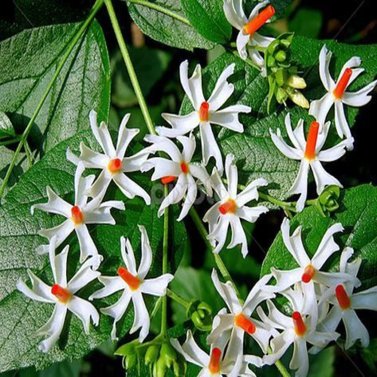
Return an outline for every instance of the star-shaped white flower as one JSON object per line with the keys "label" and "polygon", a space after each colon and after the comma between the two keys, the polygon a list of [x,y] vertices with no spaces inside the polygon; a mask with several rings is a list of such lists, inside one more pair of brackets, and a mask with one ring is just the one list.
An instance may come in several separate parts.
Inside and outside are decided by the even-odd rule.
{"label": "star-shaped white flower", "polygon": [[148,158],[149,152],[145,149],[129,157],[124,157],[128,147],[133,138],[139,133],[140,129],[127,129],[126,126],[131,114],[126,114],[123,118],[118,133],[118,138],[116,147],[114,147],[108,127],[104,122],[97,126],[97,114],[93,109],[89,116],[91,129],[104,154],[96,152],[90,149],[83,143],[80,144],[80,157],[75,156],[68,148],[67,153],[67,159],[77,165],[80,161],[86,168],[102,169],[102,171],[93,185],[90,191],[91,196],[104,195],[111,181],[115,183],[124,194],[128,198],[132,199],[136,196],[142,197],[146,204],[150,205],[150,198],[144,189],[128,177],[125,173],[129,173],[139,171],[141,166]]}
{"label": "star-shaped white flower", "polygon": [[263,362],[269,365],[273,364],[283,356],[292,343],[294,347],[293,354],[289,367],[296,370],[295,377],[306,377],[309,369],[309,360],[307,347],[307,343],[317,346],[321,346],[337,339],[339,334],[335,332],[320,332],[316,331],[316,322],[312,320],[308,314],[304,309],[304,296],[299,286],[295,290],[289,289],[282,294],[289,300],[293,311],[291,317],[280,312],[270,300],[267,301],[268,315],[264,313],[260,306],[257,310],[258,314],[262,321],[273,328],[282,331],[271,340],[270,345],[272,353],[263,357]]}
{"label": "star-shaped white flower", "polygon": [[178,115],[163,113],[162,116],[173,128],[159,127],[156,128],[158,133],[163,136],[170,137],[177,137],[188,133],[198,126],[199,126],[202,151],[204,164],[207,165],[210,157],[214,157],[216,161],[216,165],[219,171],[222,171],[223,165],[221,153],[211,127],[213,123],[237,132],[243,132],[243,127],[238,118],[239,113],[247,113],[251,111],[250,107],[243,105],[232,105],[221,110],[218,109],[227,101],[234,91],[234,86],[227,81],[228,77],[234,73],[235,64],[229,65],[221,74],[209,99],[205,100],[202,89],[202,81],[201,66],[197,65],[191,78],[188,78],[188,61],[183,61],[180,66],[180,78],[182,86],[194,109],[194,111],[186,115]]}
{"label": "star-shaped white flower", "polygon": [[147,171],[154,168],[152,180],[160,179],[165,184],[175,181],[177,179],[175,187],[162,202],[158,211],[160,217],[163,213],[165,208],[183,200],[182,210],[177,220],[180,221],[185,217],[197,198],[197,180],[203,185],[208,195],[212,197],[212,188],[210,182],[210,178],[206,170],[202,165],[191,162],[196,146],[196,142],[194,137],[191,133],[189,137],[181,136],[177,138],[183,147],[182,154],[175,144],[169,139],[165,137],[152,135],[147,135],[144,139],[152,144],[150,150],[154,152],[160,151],[166,153],[172,160],[161,157],[155,157],[151,158],[144,163],[142,167],[142,171]]}
{"label": "star-shaped white flower", "polygon": [[236,360],[229,357],[229,347],[224,356],[225,344],[221,340],[215,344],[211,345],[211,349],[209,355],[200,348],[195,341],[190,330],[188,330],[185,342],[181,346],[177,339],[171,339],[171,344],[175,347],[177,351],[181,353],[187,361],[202,368],[198,375],[201,377],[219,377],[223,376],[234,377],[246,376],[255,377],[255,374],[248,368],[248,363],[252,363],[260,368],[261,364],[261,359],[257,357],[249,356],[245,359],[242,354],[237,356]]}
{"label": "star-shaped white flower", "polygon": [[146,279],[145,278],[149,271],[152,261],[152,253],[147,232],[143,226],[139,226],[141,234],[141,259],[139,268],[136,267],[136,262],[133,249],[128,239],[121,237],[121,254],[126,267],[120,266],[117,271],[118,276],[100,276],[99,281],[105,286],[90,296],[89,300],[103,298],[111,295],[119,291],[123,291],[119,300],[114,304],[106,308],[101,309],[101,312],[114,318],[113,328],[111,334],[112,339],[117,339],[116,334],[116,323],[123,317],[132,299],[134,310],[134,321],[130,333],[135,333],[140,327],[139,340],[141,343],[149,333],[150,321],[149,315],[142,294],[146,294],[160,297],[165,295],[167,286],[174,276],[170,274],[164,274],[156,278]]}
{"label": "star-shaped white flower", "polygon": [[[345,348],[348,349],[359,339],[363,347],[369,346],[369,334],[367,329],[357,315],[356,310],[372,310],[377,311],[377,286],[361,291],[354,293],[354,288],[360,286],[357,281],[348,281],[331,287],[327,292],[325,292],[321,301],[329,301],[333,306],[329,312],[320,323],[320,328],[326,331],[335,331],[341,321],[343,322],[346,332],[346,337]],[[347,262],[353,253],[353,249],[347,248],[342,254],[340,265],[340,272],[347,273],[356,278],[362,261],[359,257],[349,263]]]}
{"label": "star-shaped white flower", "polygon": [[264,59],[260,53],[255,47],[257,46],[267,48],[274,38],[264,36],[256,32],[263,26],[263,25],[270,21],[271,17],[275,14],[275,10],[272,5],[268,5],[270,1],[264,1],[257,4],[253,9],[248,18],[246,16],[243,9],[243,0],[224,0],[223,9],[226,17],[230,24],[238,30],[239,30],[236,43],[238,52],[241,58],[245,60],[249,54],[250,59],[259,67],[262,69],[262,73],[265,74],[264,63]]}
{"label": "star-shaped white flower", "polygon": [[210,241],[217,244],[213,251],[215,253],[219,253],[222,249],[225,243],[229,226],[231,227],[232,233],[231,243],[226,248],[232,248],[241,243],[241,252],[245,258],[248,252],[246,236],[241,223],[241,219],[251,222],[255,222],[261,214],[265,213],[269,210],[264,206],[247,207],[246,203],[258,199],[258,187],[267,185],[267,181],[262,178],[255,180],[248,184],[242,192],[238,193],[238,173],[237,168],[233,161],[234,156],[229,154],[226,156],[225,169],[228,185],[228,189],[226,189],[218,172],[215,170],[212,177],[212,183],[215,190],[221,200],[215,204],[208,210],[203,219],[204,221],[209,223],[209,233],[208,237]]}
{"label": "star-shaped white flower", "polygon": [[55,255],[56,242],[56,238],[52,237],[49,247],[49,258],[54,280],[54,284],[50,286],[45,283],[36,276],[32,271],[28,270],[28,274],[32,284],[32,288],[30,288],[20,279],[17,284],[17,289],[32,300],[55,305],[52,315],[46,324],[37,331],[37,336],[47,336],[39,345],[39,349],[43,352],[48,352],[58,340],[63,329],[68,309],[82,321],[85,333],[89,334],[90,322],[97,326],[99,321],[99,314],[92,304],[76,295],[77,292],[100,275],[98,271],[93,271],[91,267],[99,263],[88,260],[83,264],[67,284],[67,261],[69,246],[67,245],[59,255]]}
{"label": "star-shaped white flower", "polygon": [[214,269],[211,276],[216,289],[226,304],[230,312],[223,308],[215,317],[211,332],[207,339],[208,343],[212,344],[222,337],[229,339],[227,355],[231,359],[236,360],[239,355],[243,355],[243,351],[244,337],[245,333],[251,336],[258,344],[264,353],[266,353],[269,341],[272,334],[270,330],[265,327],[263,323],[251,317],[258,305],[265,300],[275,297],[273,293],[264,291],[265,286],[271,278],[271,275],[266,275],[256,283],[248,295],[244,303],[241,303],[233,287],[231,282],[221,283],[218,278],[217,272]]}
{"label": "star-shaped white flower", "polygon": [[276,135],[270,128],[272,141],[282,154],[291,159],[297,160],[301,161],[298,174],[287,195],[300,194],[296,207],[297,211],[302,211],[307,197],[309,168],[312,170],[316,184],[317,193],[319,196],[327,185],[334,185],[343,187],[337,179],[325,171],[321,162],[326,162],[335,161],[345,154],[347,145],[353,142],[353,138],[347,139],[328,149],[322,150],[327,138],[330,122],[325,123],[320,133],[319,130],[320,126],[318,122],[312,121],[306,141],[304,134],[304,123],[302,119],[299,120],[297,127],[293,130],[291,125],[290,114],[288,113],[285,119],[286,130],[293,147],[287,144],[282,137],[280,129],[277,129]]}
{"label": "star-shaped white flower", "polygon": [[286,218],[282,222],[281,229],[283,241],[287,249],[299,266],[291,270],[282,271],[272,267],[271,272],[276,280],[276,285],[268,287],[275,292],[279,292],[283,291],[297,283],[299,283],[304,294],[305,304],[305,312],[310,313],[312,318],[318,320],[318,311],[317,298],[315,290],[315,285],[321,285],[326,287],[330,287],[350,280],[358,281],[347,273],[341,272],[324,272],[319,270],[334,253],[340,249],[334,238],[334,234],[344,230],[341,224],[337,223],[328,228],[312,258],[309,258],[303,244],[301,235],[302,227],[300,226],[296,228],[292,235],[290,235],[290,221]]}
{"label": "star-shaped white flower", "polygon": [[[365,70],[359,67],[362,60],[358,57],[352,57],[345,63],[341,71],[336,84],[330,75],[329,68],[332,52],[327,50],[325,44],[320,51],[319,60],[319,68],[320,78],[327,92],[321,99],[312,101],[310,105],[309,114],[313,115],[321,125],[325,122],[327,114],[333,105],[335,110],[335,125],[339,137],[351,138],[351,132],[344,111],[343,104],[355,107],[360,107],[366,105],[371,99],[370,92],[376,87],[377,80],[372,82],[356,92],[346,92],[347,87]],[[352,142],[347,146],[352,149]]]}
{"label": "star-shaped white flower", "polygon": [[[47,203],[34,204],[31,208],[31,213],[34,214],[34,209],[39,209],[45,212],[57,214],[67,218],[64,222],[57,226],[49,229],[43,229],[38,233],[50,240],[56,235],[56,247],[60,246],[73,230],[76,232],[80,247],[80,263],[84,262],[88,256],[99,256],[97,248],[93,241],[87,228],[87,224],[109,224],[114,225],[115,221],[110,212],[112,208],[124,210],[124,203],[120,201],[109,201],[101,203],[103,195],[98,195],[88,202],[88,192],[95,178],[94,174],[83,178],[84,167],[80,162],[76,170],[74,182],[75,188],[75,201],[73,205],[60,198],[50,187],[46,188],[48,199]],[[47,253],[49,249],[49,245],[42,245],[37,248],[37,252],[42,254]],[[103,257],[94,260],[101,261]],[[93,267],[98,268],[98,265]]]}

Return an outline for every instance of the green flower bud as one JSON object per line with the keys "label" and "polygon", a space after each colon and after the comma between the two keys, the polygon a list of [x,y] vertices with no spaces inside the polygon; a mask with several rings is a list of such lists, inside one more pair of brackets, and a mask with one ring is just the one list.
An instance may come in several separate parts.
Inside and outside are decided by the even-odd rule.
{"label": "green flower bud", "polygon": [[160,357],[154,365],[153,368],[153,377],[164,377],[166,373],[167,369],[166,362],[164,358],[162,357]]}
{"label": "green flower bud", "polygon": [[288,97],[288,95],[286,91],[282,88],[278,88],[275,95],[276,99],[279,104],[281,104],[285,103]]}
{"label": "green flower bud", "polygon": [[287,90],[289,98],[296,104],[301,107],[304,108],[308,109],[309,107],[309,102],[301,92],[297,90],[289,91]]}
{"label": "green flower bud", "polygon": [[306,84],[305,79],[297,75],[291,75],[287,80],[286,82],[288,86],[289,86],[296,89],[302,89],[306,88]]}
{"label": "green flower bud", "polygon": [[281,50],[279,50],[274,56],[275,59],[279,62],[283,62],[287,59],[287,55],[285,51]]}
{"label": "green flower bud", "polygon": [[160,349],[158,345],[152,345],[148,347],[145,356],[145,364],[147,365],[155,363],[159,355],[159,353]]}
{"label": "green flower bud", "polygon": [[130,354],[124,357],[123,358],[123,365],[124,369],[128,370],[131,369],[136,366],[137,362],[137,355],[135,352],[134,354]]}
{"label": "green flower bud", "polygon": [[275,76],[276,81],[278,85],[279,86],[283,86],[285,83],[287,75],[286,71],[284,69],[280,69],[276,71]]}
{"label": "green flower bud", "polygon": [[136,352],[135,347],[140,344],[138,340],[134,340],[119,347],[114,353],[114,355],[124,356],[128,356],[129,354],[133,354]]}
{"label": "green flower bud", "polygon": [[163,343],[161,347],[160,356],[160,358],[162,358],[165,360],[166,366],[170,368],[173,364],[174,360],[175,362],[177,358],[177,353],[174,348],[170,343]]}
{"label": "green flower bud", "polygon": [[266,61],[266,65],[269,67],[274,67],[276,62],[274,57],[272,55],[268,55]]}

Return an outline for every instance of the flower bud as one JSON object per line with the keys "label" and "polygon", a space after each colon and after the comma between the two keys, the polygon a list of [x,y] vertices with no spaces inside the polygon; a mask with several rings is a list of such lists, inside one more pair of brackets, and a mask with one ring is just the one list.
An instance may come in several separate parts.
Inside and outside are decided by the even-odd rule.
{"label": "flower bud", "polygon": [[275,95],[276,99],[279,104],[281,104],[285,103],[288,97],[288,95],[286,91],[282,88],[278,88]]}
{"label": "flower bud", "polygon": [[166,373],[167,369],[166,362],[164,358],[160,356],[160,357],[154,365],[153,368],[153,377],[164,377]]}
{"label": "flower bud", "polygon": [[286,82],[288,86],[289,86],[296,89],[302,89],[306,88],[306,84],[305,79],[297,75],[291,75]]}
{"label": "flower bud", "polygon": [[288,91],[288,95],[289,97],[294,103],[303,108],[309,108],[309,102],[301,92],[297,90],[292,90],[294,91]]}
{"label": "flower bud", "polygon": [[338,202],[340,195],[340,189],[338,186],[332,185],[327,187],[326,187],[322,193],[320,195],[316,203],[320,210],[323,215],[325,216],[331,213],[331,212],[335,212],[339,207],[339,202]]}
{"label": "flower bud", "polygon": [[174,361],[176,361],[177,357],[177,354],[173,346],[169,343],[163,343],[161,347],[160,356],[160,358],[164,358],[166,365],[169,369],[172,366]]}
{"label": "flower bud", "polygon": [[145,356],[145,364],[148,365],[155,363],[158,358],[160,349],[158,345],[152,344],[154,345],[149,346],[147,349]]}
{"label": "flower bud", "polygon": [[128,370],[131,369],[136,366],[137,362],[137,355],[136,353],[134,354],[130,354],[124,357],[123,358],[123,362],[122,362],[124,369]]}
{"label": "flower bud", "polygon": [[279,50],[274,56],[275,59],[279,62],[283,62],[287,59],[287,55],[285,51],[283,50]]}

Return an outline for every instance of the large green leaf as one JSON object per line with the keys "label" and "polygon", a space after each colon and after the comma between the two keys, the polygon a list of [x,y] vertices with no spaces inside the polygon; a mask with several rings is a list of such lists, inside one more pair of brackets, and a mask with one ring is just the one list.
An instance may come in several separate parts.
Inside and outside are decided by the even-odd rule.
{"label": "large green leaf", "polygon": [[186,16],[195,29],[203,36],[207,39],[219,43],[224,43],[229,41],[232,31],[232,27],[227,20],[223,11],[223,0],[214,0],[210,1],[204,0],[181,0],[182,7]]}
{"label": "large green leaf", "polygon": [[[74,315],[68,322],[60,343],[60,348],[56,348],[46,355],[39,352],[36,347],[40,340],[34,336],[35,331],[46,322],[52,310],[52,306],[31,301],[16,290],[16,283],[19,278],[28,280],[26,270],[29,268],[44,280],[52,281],[47,256],[38,256],[35,251],[36,247],[47,241],[38,235],[38,230],[56,225],[62,221],[56,216],[37,211],[33,217],[30,213],[30,208],[35,202],[47,202],[45,186],[49,185],[61,196],[73,200],[73,178],[75,169],[74,165],[66,161],[65,154],[68,145],[77,153],[80,141],[84,141],[88,146],[96,147],[89,131],[84,131],[72,138],[59,144],[22,176],[18,184],[7,194],[5,203],[0,209],[0,316],[2,323],[0,330],[0,371],[33,365],[40,369],[65,358],[79,358],[109,338],[112,323],[108,317],[101,316],[100,325],[97,329],[92,328],[89,336],[84,334],[81,322]],[[93,226],[90,230],[100,253],[105,257],[100,271],[113,276],[120,263],[120,236],[129,237],[135,249],[136,257],[140,260],[140,235],[137,225],[142,224],[146,226],[154,254],[150,277],[161,274],[161,254],[163,231],[163,219],[157,217],[158,202],[147,207],[141,199],[126,200],[118,189],[111,189],[108,197],[125,200],[126,211],[113,211],[117,222],[115,226],[107,225]],[[169,259],[171,271],[175,271],[186,245],[186,232],[183,224],[171,221],[170,227],[172,255]],[[69,241],[71,247],[69,269],[71,275],[75,271],[79,253],[77,240],[73,234]],[[130,309],[124,320],[119,334],[123,336],[132,324],[133,315]],[[146,188],[151,186],[150,179],[140,173],[131,176]],[[86,297],[96,288],[92,285],[79,295]],[[104,306],[113,301],[96,301],[95,306]]]}
{"label": "large green leaf", "polygon": [[[89,128],[88,114],[91,109],[95,109],[105,120],[108,116],[110,97],[110,70],[108,53],[103,33],[98,23],[94,22],[88,29],[85,35],[77,44],[70,55],[35,121],[29,140],[33,146],[43,152],[48,151],[59,142],[68,138],[81,130]],[[35,110],[72,38],[77,33],[80,23],[42,27],[26,30],[0,43],[0,110],[7,113],[17,131],[22,132]]]}
{"label": "large green leaf", "polygon": [[[204,38],[193,28],[185,17],[179,0],[161,0],[145,1],[141,4],[128,0],[127,2],[130,15],[134,21],[144,33],[153,39],[173,47],[176,47],[192,51],[195,48],[200,48],[209,49],[215,46],[213,43]],[[152,6],[147,6],[149,2]]]}
{"label": "large green leaf", "polygon": [[[331,218],[327,217],[323,217],[315,207],[311,207],[306,209],[291,220],[291,233],[300,224],[303,228],[303,241],[306,249],[309,255],[313,255],[327,229],[333,224],[337,222],[341,223],[345,229],[342,235],[335,237],[342,250],[346,246],[354,247],[354,257],[360,256],[363,260],[360,271],[359,277],[362,281],[362,287],[377,285],[377,280],[375,272],[377,267],[377,188],[371,185],[362,185],[349,189],[345,190],[339,210]],[[261,275],[269,273],[272,267],[285,270],[295,268],[297,265],[293,258],[284,245],[280,232],[271,246],[263,263],[262,268]],[[340,253],[336,253],[327,265],[328,269],[332,270],[338,265]]]}

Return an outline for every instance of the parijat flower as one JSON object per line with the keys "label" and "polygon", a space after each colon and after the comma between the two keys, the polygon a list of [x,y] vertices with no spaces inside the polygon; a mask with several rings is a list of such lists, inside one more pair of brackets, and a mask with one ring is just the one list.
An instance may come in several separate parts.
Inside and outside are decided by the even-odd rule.
{"label": "parijat flower", "polygon": [[216,124],[237,132],[243,132],[243,126],[238,119],[239,113],[247,113],[251,111],[250,107],[239,104],[230,106],[223,109],[219,110],[232,94],[234,90],[234,86],[227,81],[228,77],[234,73],[235,64],[229,65],[221,74],[208,100],[205,100],[202,89],[202,81],[201,66],[197,65],[191,78],[188,78],[188,61],[183,61],[180,66],[180,78],[182,86],[194,109],[194,111],[186,115],[178,115],[163,113],[162,116],[173,128],[159,127],[156,128],[158,133],[163,136],[170,137],[177,137],[188,133],[198,126],[199,126],[202,151],[204,164],[207,165],[210,157],[214,157],[216,161],[217,170],[222,171],[223,167],[222,156],[215,137],[212,130],[211,125]]}
{"label": "parijat flower", "polygon": [[265,286],[271,278],[271,275],[266,275],[256,283],[248,295],[244,303],[241,303],[233,287],[231,282],[221,283],[218,278],[217,272],[214,269],[211,276],[215,287],[219,294],[227,305],[229,313],[225,308],[219,311],[214,320],[212,331],[207,339],[209,344],[215,344],[220,337],[224,337],[229,340],[227,353],[229,358],[236,360],[239,354],[243,354],[244,337],[246,333],[252,337],[259,345],[262,351],[266,353],[269,340],[272,334],[270,330],[264,326],[264,324],[251,316],[259,304],[267,299],[275,297],[273,293],[264,291]]}
{"label": "parijat flower", "polygon": [[132,199],[136,196],[142,197],[146,204],[150,205],[150,198],[146,191],[136,183],[128,177],[125,173],[129,173],[139,171],[142,164],[148,157],[148,150],[145,149],[129,157],[124,157],[128,147],[133,138],[139,133],[140,129],[127,129],[126,126],[131,114],[126,114],[123,118],[118,133],[118,138],[116,147],[114,147],[107,125],[102,121],[98,128],[97,121],[97,114],[93,109],[89,116],[91,129],[104,154],[99,153],[92,150],[83,143],[80,144],[80,157],[75,156],[68,148],[66,158],[77,165],[80,161],[86,168],[103,169],[91,188],[90,193],[91,196],[104,195],[111,181],[115,183],[124,194],[128,198]]}
{"label": "parijat flower", "polygon": [[[85,168],[80,162],[76,170],[74,182],[75,190],[75,200],[73,205],[60,198],[50,187],[46,188],[48,198],[48,202],[36,204],[31,207],[31,213],[33,214],[35,209],[39,209],[45,212],[57,214],[67,218],[64,222],[53,228],[40,230],[39,234],[51,240],[56,235],[56,247],[60,246],[73,230],[75,231],[80,245],[80,263],[84,262],[88,256],[98,256],[97,248],[91,237],[87,227],[88,224],[109,224],[114,225],[115,221],[110,212],[112,208],[124,210],[124,203],[120,201],[109,201],[101,203],[103,197],[102,193],[88,202],[88,192],[95,178],[94,174],[85,177],[81,176]],[[42,245],[37,248],[37,252],[42,254],[47,253],[49,249],[49,245]],[[99,261],[103,257],[94,259]],[[98,265],[93,267],[97,269]]]}
{"label": "parijat flower", "polygon": [[238,52],[241,58],[245,60],[249,54],[251,60],[264,71],[264,59],[256,47],[267,48],[274,38],[263,36],[257,32],[262,26],[269,22],[275,13],[275,8],[271,5],[269,5],[269,1],[263,1],[256,5],[247,19],[243,9],[242,0],[224,0],[223,8],[226,17],[230,24],[238,30],[239,30],[236,43]]}
{"label": "parijat flower", "polygon": [[[83,264],[69,282],[67,282],[67,261],[69,246],[66,246],[60,254],[55,255],[56,242],[56,238],[52,237],[49,247],[49,258],[54,280],[54,284],[50,286],[45,283],[36,276],[32,271],[28,270],[28,274],[32,284],[32,288],[30,288],[20,279],[17,284],[17,289],[32,300],[55,305],[52,315],[46,324],[37,331],[37,336],[47,336],[39,345],[39,349],[43,352],[47,352],[52,348],[59,338],[64,325],[67,312],[69,310],[82,321],[85,333],[89,334],[90,322],[97,326],[99,321],[99,314],[92,304],[76,295],[77,292],[99,276],[100,273],[92,270],[92,266],[100,262],[94,262],[89,259]],[[90,259],[98,258],[95,256]]]}
{"label": "parijat flower", "polygon": [[306,377],[309,369],[309,360],[307,347],[307,343],[320,347],[338,338],[339,334],[335,332],[318,332],[316,329],[316,322],[311,319],[309,314],[305,311],[305,298],[299,286],[294,290],[290,289],[282,293],[289,300],[292,310],[292,315],[288,316],[279,311],[271,301],[267,299],[268,315],[264,313],[260,306],[257,311],[259,316],[264,323],[281,332],[274,336],[270,343],[272,353],[263,357],[263,362],[270,365],[274,363],[283,356],[292,343],[294,347],[293,354],[289,367],[296,370],[295,377]]}
{"label": "parijat flower", "polygon": [[118,291],[122,291],[122,295],[116,303],[108,307],[101,309],[101,312],[114,318],[113,328],[111,334],[112,339],[116,339],[116,324],[122,318],[126,311],[132,299],[134,310],[134,321],[130,333],[135,333],[140,327],[139,340],[141,343],[149,333],[150,321],[149,315],[143,298],[143,294],[151,295],[159,297],[165,295],[167,286],[174,276],[170,274],[165,274],[156,278],[146,279],[145,278],[149,271],[152,261],[152,252],[147,233],[143,226],[139,226],[141,234],[141,259],[139,268],[136,267],[136,262],[133,249],[128,239],[121,237],[121,253],[125,266],[120,266],[117,271],[118,276],[101,276],[99,279],[104,287],[90,296],[89,300],[103,298],[111,295]]}
{"label": "parijat flower", "polygon": [[283,291],[297,283],[300,285],[304,295],[305,305],[305,311],[311,314],[312,319],[316,321],[318,318],[318,313],[317,298],[315,290],[315,284],[329,287],[351,280],[358,281],[347,273],[341,272],[324,272],[320,270],[327,260],[340,248],[334,239],[334,234],[342,232],[343,228],[341,224],[337,223],[328,228],[312,258],[310,258],[304,248],[301,235],[302,227],[298,226],[290,236],[290,221],[286,218],[282,221],[281,230],[283,241],[287,249],[300,267],[284,271],[272,267],[271,272],[276,280],[276,285],[268,287],[275,292],[279,292]]}
{"label": "parijat flower", "polygon": [[173,142],[165,137],[152,135],[146,135],[145,140],[152,143],[150,150],[154,152],[160,151],[166,153],[172,160],[161,157],[155,157],[151,158],[144,163],[142,167],[142,171],[147,171],[154,168],[152,180],[161,179],[162,183],[166,184],[177,180],[174,188],[162,202],[158,211],[160,217],[163,213],[165,208],[172,204],[178,203],[183,200],[182,209],[177,221],[182,220],[187,214],[197,197],[197,182],[195,178],[204,186],[207,194],[212,197],[212,188],[210,182],[210,178],[205,168],[199,164],[192,163],[191,160],[195,151],[196,145],[194,136],[191,133],[189,137],[181,136],[177,138],[183,147],[182,154]]}
{"label": "parijat flower", "polygon": [[[376,87],[377,80],[372,82],[356,92],[347,92],[346,89],[365,69],[359,67],[362,60],[358,57],[352,57],[345,63],[336,82],[331,78],[329,68],[332,52],[327,50],[325,44],[320,51],[319,60],[319,71],[321,80],[327,92],[321,99],[312,101],[310,105],[309,114],[313,115],[321,125],[323,124],[330,109],[334,104],[335,116],[335,125],[339,137],[351,138],[351,133],[344,110],[343,104],[355,107],[360,107],[366,105],[371,99],[370,92]],[[352,142],[347,146],[352,149]]]}
{"label": "parijat flower", "polygon": [[[354,293],[354,288],[360,285],[355,281],[348,281],[332,286],[328,291],[323,294],[321,301],[329,301],[333,306],[327,315],[324,317],[319,326],[323,331],[335,331],[341,321],[343,322],[346,332],[346,337],[345,348],[348,349],[359,339],[363,347],[369,346],[369,334],[367,329],[357,315],[356,310],[372,310],[377,311],[377,286],[361,291]],[[362,261],[359,257],[348,264],[348,259],[353,255],[353,249],[347,248],[342,254],[340,265],[340,272],[347,273],[356,278]]]}
{"label": "parijat flower", "polygon": [[216,203],[208,210],[203,219],[204,221],[209,223],[209,233],[208,237],[211,242],[217,243],[213,251],[215,253],[219,253],[224,246],[229,226],[231,227],[232,233],[231,241],[228,247],[229,249],[241,243],[241,252],[245,258],[248,252],[246,236],[241,223],[241,219],[251,222],[255,222],[261,214],[265,213],[269,210],[264,206],[247,207],[245,203],[258,199],[258,187],[267,185],[267,181],[262,178],[257,179],[248,184],[242,192],[238,193],[238,173],[237,168],[233,161],[233,156],[229,154],[226,156],[225,169],[228,185],[228,189],[226,189],[218,172],[215,170],[212,177],[212,182],[214,189],[221,200]]}
{"label": "parijat flower", "polygon": [[324,124],[321,132],[319,132],[320,124],[315,121],[311,123],[306,141],[304,131],[304,121],[300,119],[295,130],[293,131],[289,112],[285,119],[286,130],[293,147],[287,144],[282,137],[280,129],[277,129],[276,133],[270,129],[271,138],[276,147],[288,158],[301,161],[298,174],[292,186],[289,191],[289,195],[300,194],[296,207],[297,211],[302,211],[304,207],[307,196],[308,186],[308,179],[309,169],[312,170],[316,184],[317,194],[320,195],[326,186],[333,185],[343,187],[337,179],[325,171],[321,163],[335,161],[345,154],[347,145],[353,142],[353,138],[347,139],[328,149],[322,150],[327,138],[330,122]]}
{"label": "parijat flower", "polygon": [[257,366],[261,366],[261,359],[257,357],[248,356],[247,359],[241,354],[235,359],[229,357],[229,346],[224,354],[226,342],[224,345],[223,339],[219,339],[219,341],[211,345],[210,354],[205,353],[197,344],[194,339],[190,330],[188,330],[186,340],[181,346],[177,339],[171,339],[171,344],[175,347],[177,351],[181,353],[187,361],[196,365],[202,368],[198,375],[201,377],[215,377],[226,376],[231,377],[248,376],[252,377],[256,375],[248,368],[248,363],[252,363]]}

